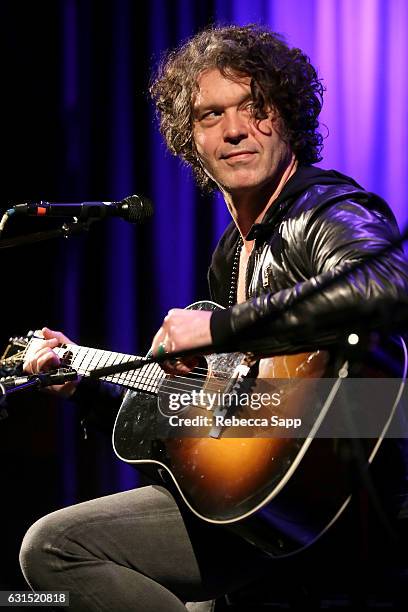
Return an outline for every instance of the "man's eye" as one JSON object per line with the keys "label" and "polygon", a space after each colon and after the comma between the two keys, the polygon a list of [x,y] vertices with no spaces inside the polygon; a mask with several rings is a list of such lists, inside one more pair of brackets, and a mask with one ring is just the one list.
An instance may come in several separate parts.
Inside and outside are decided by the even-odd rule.
{"label": "man's eye", "polygon": [[213,110],[205,112],[202,116],[201,119],[201,120],[217,118],[218,117],[222,114],[221,111]]}
{"label": "man's eye", "polygon": [[254,108],[254,102],[252,101],[248,101],[250,102],[245,103],[242,108],[246,111],[250,113],[252,113]]}

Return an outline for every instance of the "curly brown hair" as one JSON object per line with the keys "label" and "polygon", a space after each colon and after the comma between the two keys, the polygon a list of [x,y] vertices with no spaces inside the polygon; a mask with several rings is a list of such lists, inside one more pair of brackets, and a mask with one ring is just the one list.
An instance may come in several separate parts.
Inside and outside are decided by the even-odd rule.
{"label": "curly brown hair", "polygon": [[150,92],[156,104],[161,132],[171,152],[185,160],[192,167],[199,185],[212,188],[214,184],[204,171],[199,161],[193,138],[193,117],[192,108],[194,95],[197,91],[197,78],[203,70],[216,68],[227,78],[235,78],[240,75],[250,76],[253,101],[253,114],[256,119],[265,119],[270,109],[276,109],[281,120],[283,136],[288,142],[300,163],[310,164],[321,160],[322,136],[318,131],[318,118],[322,105],[323,87],[308,57],[299,48],[290,48],[281,36],[264,27],[252,24],[243,27],[233,26],[207,28],[164,57],[150,86]]}

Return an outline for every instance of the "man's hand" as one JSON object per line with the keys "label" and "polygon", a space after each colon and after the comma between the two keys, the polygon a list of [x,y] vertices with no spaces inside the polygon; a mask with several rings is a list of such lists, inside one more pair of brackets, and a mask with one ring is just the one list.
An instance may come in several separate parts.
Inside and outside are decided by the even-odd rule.
{"label": "man's hand", "polygon": [[[53,349],[60,344],[74,344],[70,339],[61,332],[52,330],[44,326],[41,331],[44,339],[32,342],[31,349],[27,352],[23,366],[23,370],[29,374],[36,374],[56,369],[60,367],[61,363],[60,359]],[[46,387],[46,389],[63,397],[68,397],[72,395],[75,390],[79,380],[75,381],[70,381],[63,384]]]}
{"label": "man's hand", "polygon": [[[210,319],[213,312],[207,311],[176,309],[172,309],[165,318],[152,343],[152,351],[155,356],[160,355],[164,349],[165,352],[173,352],[203,346],[211,345],[212,341],[210,329]],[[188,358],[174,362],[167,361],[162,364],[163,369],[170,374],[186,374],[198,364],[198,357],[188,357]]]}

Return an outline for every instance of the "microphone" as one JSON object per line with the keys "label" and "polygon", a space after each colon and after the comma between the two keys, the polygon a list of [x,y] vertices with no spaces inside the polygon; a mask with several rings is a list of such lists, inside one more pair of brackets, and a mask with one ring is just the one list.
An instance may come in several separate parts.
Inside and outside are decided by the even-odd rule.
{"label": "microphone", "polygon": [[151,202],[148,198],[137,195],[131,195],[118,202],[98,202],[66,203],[58,203],[41,201],[39,202],[31,202],[18,204],[6,211],[6,215],[9,217],[16,215],[24,215],[42,217],[76,217],[81,221],[92,218],[99,219],[112,216],[120,217],[130,222],[135,223],[141,222],[151,217],[153,213],[153,206]]}

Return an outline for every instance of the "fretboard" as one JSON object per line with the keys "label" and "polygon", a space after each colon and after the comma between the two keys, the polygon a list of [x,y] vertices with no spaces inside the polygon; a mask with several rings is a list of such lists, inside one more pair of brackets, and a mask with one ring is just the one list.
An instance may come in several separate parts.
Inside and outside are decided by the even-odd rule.
{"label": "fretboard", "polygon": [[[82,376],[89,376],[93,370],[100,368],[136,360],[142,361],[143,358],[136,356],[69,344],[53,349],[61,359],[66,357],[67,353],[73,354],[69,361],[69,365],[74,369]],[[165,376],[164,372],[158,364],[149,364],[138,369],[103,377],[103,379],[118,385],[151,393],[156,393],[160,382]]]}

